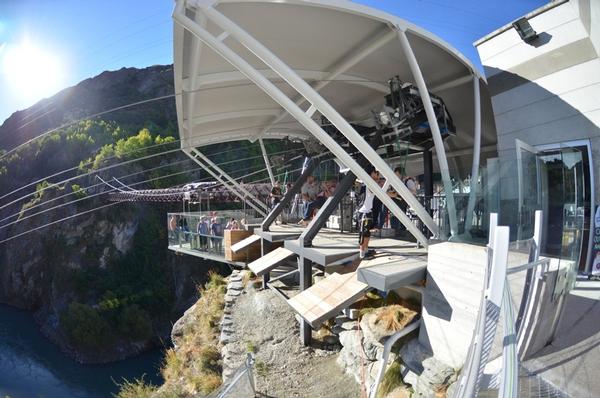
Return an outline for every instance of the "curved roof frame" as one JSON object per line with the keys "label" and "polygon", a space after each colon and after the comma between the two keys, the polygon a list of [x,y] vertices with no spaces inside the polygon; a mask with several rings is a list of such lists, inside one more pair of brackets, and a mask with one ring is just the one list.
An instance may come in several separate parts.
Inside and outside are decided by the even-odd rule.
{"label": "curved roof frame", "polygon": [[[290,114],[309,131],[360,178],[364,180],[367,185],[420,242],[427,246],[427,239],[388,196],[336,142],[331,139],[311,117],[317,111],[330,120],[342,134],[365,155],[415,211],[418,216],[436,237],[440,234],[432,218],[389,167],[342,116],[318,93],[320,85],[326,85],[328,81],[323,81],[312,88],[299,73],[288,66],[259,41],[215,8],[215,4],[230,3],[258,2],[254,0],[189,0],[187,5],[195,6],[195,21],[186,15],[184,0],[179,0],[174,15],[174,20],[197,38],[192,49],[192,69],[188,88],[196,88],[198,57],[202,42],[221,56],[285,109],[272,123],[277,123]],[[475,144],[480,145],[481,124],[479,88],[481,76],[465,58],[450,46],[419,28],[391,15],[346,1],[286,0],[286,3],[309,5],[338,9],[347,12],[363,14],[379,19],[392,29],[375,40],[375,44],[398,37],[423,101],[431,128],[437,156],[447,195],[447,209],[455,209],[444,145],[426,84],[416,58],[406,34],[407,29],[443,48],[459,59],[472,72],[472,77],[465,76],[443,85],[445,89],[454,84],[463,84],[469,80],[473,81],[475,103]],[[278,75],[300,95],[294,103],[270,80],[227,46],[223,41],[230,36],[265,63],[271,71]],[[224,31],[216,38],[206,28],[207,20],[215,24]],[[256,109],[252,110],[241,110],[242,114],[276,114],[274,109]],[[476,175],[479,159],[479,151],[475,150],[473,161],[473,182],[477,180]],[[452,234],[457,234],[456,212],[449,211]],[[343,63],[331,75],[330,81],[346,72]],[[188,105],[188,115],[192,115],[194,90]],[[194,119],[181,124],[191,132]],[[306,101],[312,105],[304,112],[299,106]],[[358,55],[370,52],[367,48],[358,50]],[[252,139],[260,138],[270,125]],[[210,118],[229,117],[224,114],[211,116]],[[273,1],[263,0],[258,3],[268,3]],[[240,116],[239,112],[228,116]],[[348,63],[355,61],[350,57]]]}

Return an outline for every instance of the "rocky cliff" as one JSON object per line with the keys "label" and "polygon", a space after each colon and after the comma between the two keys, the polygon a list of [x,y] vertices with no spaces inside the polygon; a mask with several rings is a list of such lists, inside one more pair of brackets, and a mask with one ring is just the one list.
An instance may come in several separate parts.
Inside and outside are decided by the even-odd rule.
{"label": "rocky cliff", "polygon": [[[174,98],[150,102],[103,114],[101,119],[79,120],[87,116],[132,103],[173,93],[172,65],[141,69],[129,68],[103,73],[80,83],[13,115],[0,126],[0,276],[0,302],[33,311],[44,333],[65,351],[82,362],[97,363],[122,359],[169,340],[171,325],[198,297],[197,286],[205,280],[209,269],[224,270],[218,265],[175,254],[167,250],[166,227],[166,212],[180,210],[178,205],[119,204],[99,210],[94,209],[108,204],[106,195],[97,195],[107,188],[99,185],[95,175],[84,175],[95,168],[135,159],[132,155],[118,155],[131,148],[143,149],[165,139],[177,140]],[[124,165],[102,174],[105,179],[118,175],[135,174],[127,183],[135,183],[169,174],[175,170],[168,164],[185,159],[183,154],[174,153],[158,158]],[[160,180],[162,186],[189,181],[200,174],[183,175]],[[16,146],[57,127],[55,132],[13,151]],[[136,157],[153,153],[149,149],[139,152]],[[166,166],[160,170],[146,171],[158,166]],[[142,186],[152,188],[159,186],[147,183]],[[93,165],[77,165],[95,160]],[[68,128],[60,127],[73,122],[77,122]],[[176,171],[186,170],[183,164]],[[67,218],[88,211],[82,216]],[[67,173],[51,175],[69,169]],[[78,177],[68,183],[63,180]],[[178,148],[176,141],[170,148]]]}

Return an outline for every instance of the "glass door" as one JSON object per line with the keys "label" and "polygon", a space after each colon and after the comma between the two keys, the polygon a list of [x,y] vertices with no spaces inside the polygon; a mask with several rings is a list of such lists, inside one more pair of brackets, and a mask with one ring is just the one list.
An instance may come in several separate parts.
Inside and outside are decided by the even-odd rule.
{"label": "glass door", "polygon": [[518,199],[518,217],[517,240],[529,239],[533,234],[535,211],[541,209],[543,213],[543,223],[541,249],[541,254],[574,262],[574,264],[585,264],[585,245],[588,229],[586,216],[590,201],[589,194],[589,174],[585,168],[587,158],[580,148],[572,147],[562,147],[540,151],[517,139]]}
{"label": "glass door", "polygon": [[544,213],[544,237],[542,241],[542,252],[548,255],[578,263],[582,254],[582,248],[585,219],[585,198],[586,194],[583,169],[583,158],[580,150],[573,148],[562,148],[558,150],[542,151],[538,155],[540,175],[542,184],[542,209]]}
{"label": "glass door", "polygon": [[517,160],[518,196],[517,221],[517,240],[527,239],[533,237],[534,229],[535,211],[542,209],[542,178],[540,160],[536,149],[520,140],[516,140]]}

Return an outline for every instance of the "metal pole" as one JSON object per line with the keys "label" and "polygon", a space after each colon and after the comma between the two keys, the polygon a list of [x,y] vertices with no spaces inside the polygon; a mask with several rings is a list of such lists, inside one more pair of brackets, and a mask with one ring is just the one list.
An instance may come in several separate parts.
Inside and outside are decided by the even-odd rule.
{"label": "metal pole", "polygon": [[[343,117],[305,81],[293,70],[268,49],[236,24],[214,8],[206,4],[198,3],[197,5],[211,21],[215,23],[228,32],[287,82],[291,86],[302,95],[311,103],[311,107],[317,110],[327,118],[381,173],[391,184],[397,192],[412,208],[418,216],[437,237],[437,227],[432,218],[399,178],[395,174],[391,168],[350,124],[347,120]],[[400,219],[409,222],[408,218],[395,215]],[[423,236],[417,227],[413,228],[419,235]],[[260,76],[269,84],[273,84],[262,75]],[[338,156],[341,161],[348,166],[351,165]],[[287,96],[291,106],[297,107]],[[373,187],[373,193],[382,189]],[[196,24],[194,30],[203,29]],[[324,140],[317,136],[320,141],[327,146]],[[340,146],[333,139],[334,146]],[[386,197],[388,193],[382,192]],[[364,178],[356,173],[359,178]],[[402,212],[398,207],[398,213]],[[411,230],[408,225],[407,229]]]}
{"label": "metal pole", "polygon": [[[224,171],[201,152],[197,150],[195,150],[197,156],[198,156],[202,159],[215,170],[228,180],[232,184],[238,189],[244,193],[247,197],[253,200],[257,204],[261,206],[265,211],[268,210],[268,206],[261,201],[253,195],[234,179],[232,178]],[[265,214],[263,211],[263,215]]]}
{"label": "metal pole", "polygon": [[[428,243],[427,239],[387,194],[379,186],[337,142],[331,137],[312,119],[271,82],[232,50],[180,12],[175,12],[173,17],[176,21],[193,34],[197,36],[239,70],[283,107],[334,154],[339,160],[353,171],[357,177],[363,180],[369,189],[387,206],[415,237],[418,241],[426,247]],[[396,181],[397,187],[392,179],[392,184],[397,192],[404,192],[407,197],[412,197],[411,202],[413,202],[426,213],[424,209],[405,186],[375,152],[372,160],[380,160]],[[437,228],[428,213],[427,217],[432,221],[427,225],[437,234]],[[369,151],[365,151],[365,156],[369,157]],[[365,145],[364,140],[355,132]]]}
{"label": "metal pole", "polygon": [[299,177],[285,194],[281,200],[264,219],[261,225],[261,229],[264,231],[268,231],[271,225],[283,210],[293,199],[297,193],[299,193],[303,185],[319,163],[318,159],[312,158]]}
{"label": "metal pole", "polygon": [[326,200],[325,204],[320,208],[317,214],[299,237],[302,246],[310,246],[314,238],[325,224],[330,216],[353,184],[357,177],[350,170],[346,175],[337,185],[334,194]]}
{"label": "metal pole", "polygon": [[440,130],[426,84],[411,46],[405,32],[399,27],[397,27],[400,41],[408,62],[424,106],[430,127],[438,161],[446,195],[447,210],[449,215],[451,233],[452,237],[458,233],[457,224],[456,210],[452,185],[450,178],[448,163]]}
{"label": "metal pole", "polygon": [[[309,288],[312,284],[312,262],[304,257],[301,254],[298,258],[298,265],[300,280],[300,290],[303,291]],[[310,325],[304,320],[300,320],[300,336],[302,345],[309,346],[311,342],[312,334],[312,329]]]}
{"label": "metal pole", "polygon": [[476,199],[476,190],[478,178],[480,160],[481,140],[481,118],[480,91],[479,78],[473,74],[474,111],[474,132],[473,155],[470,183],[470,189],[466,217],[464,231],[465,233],[469,233],[471,228]]}
{"label": "metal pole", "polygon": [[[183,152],[187,154],[191,158],[205,170],[214,178],[222,184],[226,188],[237,196],[243,201],[245,200],[244,196],[242,195],[236,190],[225,182],[220,176],[215,173],[206,165],[199,160],[197,155],[198,151],[194,149],[188,150],[183,149]],[[257,207],[253,203],[249,203],[250,206],[254,208],[257,212],[263,216],[267,215],[263,210]]]}
{"label": "metal pole", "polygon": [[262,153],[271,183],[272,186],[275,186],[275,179],[272,170],[270,162],[262,138],[258,140],[261,148]]}

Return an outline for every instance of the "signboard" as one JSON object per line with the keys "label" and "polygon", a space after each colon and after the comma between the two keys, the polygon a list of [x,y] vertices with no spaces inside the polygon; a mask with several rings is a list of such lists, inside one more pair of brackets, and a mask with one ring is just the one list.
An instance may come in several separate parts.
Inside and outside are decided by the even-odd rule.
{"label": "signboard", "polygon": [[594,219],[593,232],[593,241],[591,253],[592,254],[591,261],[592,266],[591,271],[592,276],[600,276],[600,206],[597,206]]}

